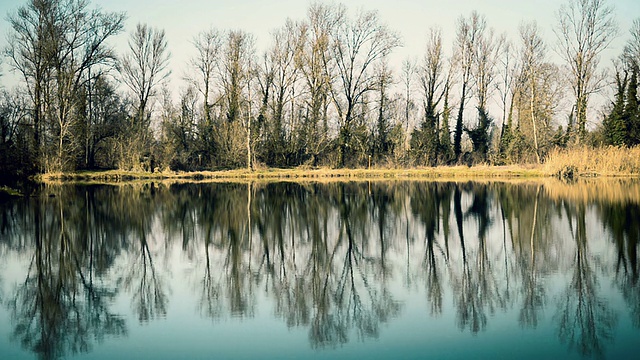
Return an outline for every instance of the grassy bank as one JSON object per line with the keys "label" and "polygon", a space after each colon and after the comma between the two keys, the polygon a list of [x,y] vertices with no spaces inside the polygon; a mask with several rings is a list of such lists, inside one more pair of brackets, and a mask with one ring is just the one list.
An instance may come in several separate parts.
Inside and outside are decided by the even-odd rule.
{"label": "grassy bank", "polygon": [[141,172],[131,172],[116,170],[90,172],[60,173],[39,175],[36,180],[47,183],[71,181],[95,181],[114,182],[138,180],[156,180],[175,179],[194,180],[217,179],[221,180],[230,179],[266,179],[314,180],[325,179],[383,179],[462,178],[477,177],[486,178],[529,177],[539,177],[548,176],[540,166],[483,166],[470,167],[462,166],[406,169],[385,169],[381,168],[369,169],[330,169],[326,168],[314,169],[301,168],[287,169],[264,169],[251,171],[244,169],[217,171],[181,172],[157,172],[153,173]]}
{"label": "grassy bank", "polygon": [[481,165],[469,167],[465,166],[448,166],[424,168],[399,169],[391,168],[354,169],[306,168],[280,169],[273,168],[254,170],[241,169],[217,171],[177,172],[170,171],[158,172],[131,172],[118,170],[44,174],[37,177],[36,180],[44,183],[67,182],[117,182],[141,180],[302,180],[342,179],[346,180],[369,179],[455,179],[538,178],[562,175],[571,178],[600,176],[611,177],[640,177],[640,147],[630,149],[613,147],[596,149],[586,148],[552,151],[542,165],[519,165],[501,166]]}

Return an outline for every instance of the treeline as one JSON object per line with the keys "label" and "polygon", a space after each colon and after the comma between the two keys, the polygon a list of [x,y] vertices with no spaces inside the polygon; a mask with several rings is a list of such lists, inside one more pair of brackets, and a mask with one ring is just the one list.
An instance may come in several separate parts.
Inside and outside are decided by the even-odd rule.
{"label": "treeline", "polygon": [[[3,90],[0,103],[0,165],[4,176],[89,169],[119,168],[125,170],[192,170],[265,166],[273,167],[310,166],[348,167],[369,166],[414,166],[485,162],[496,164],[542,162],[553,147],[596,145],[634,146],[640,142],[640,115],[637,86],[640,60],[640,19],[635,21],[627,45],[615,64],[614,78],[600,71],[600,56],[619,32],[612,9],[603,0],[569,0],[559,8],[556,44],[546,44],[536,23],[522,23],[514,40],[489,28],[483,15],[475,11],[457,20],[454,44],[443,44],[441,30],[432,27],[420,61],[406,60],[395,74],[388,57],[402,43],[398,34],[381,22],[376,11],[349,12],[345,6],[318,2],[310,5],[305,20],[290,20],[271,33],[271,45],[264,53],[257,53],[253,35],[241,30],[225,31],[212,28],[201,32],[192,39],[196,54],[186,66],[188,75],[182,85],[168,84],[170,54],[164,30],[139,23],[130,35],[128,51],[118,55],[108,41],[123,30],[126,14],[93,10],[87,0],[31,0],[7,17],[11,27],[3,59],[22,81],[16,88]],[[586,127],[590,96],[614,82],[617,91],[597,129]],[[562,56],[563,64],[550,62],[550,47]]]}

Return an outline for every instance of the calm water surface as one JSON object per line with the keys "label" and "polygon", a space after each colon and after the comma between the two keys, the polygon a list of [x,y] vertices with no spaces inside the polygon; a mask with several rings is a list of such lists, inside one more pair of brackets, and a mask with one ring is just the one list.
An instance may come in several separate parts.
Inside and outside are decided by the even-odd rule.
{"label": "calm water surface", "polygon": [[539,183],[374,182],[314,184],[282,183],[260,184],[134,184],[114,186],[50,186],[36,197],[0,202],[0,358],[185,359],[232,358],[257,359],[495,358],[630,358],[638,354],[640,334],[640,291],[638,253],[640,234],[640,184],[636,182],[590,182],[568,185],[550,181]]}

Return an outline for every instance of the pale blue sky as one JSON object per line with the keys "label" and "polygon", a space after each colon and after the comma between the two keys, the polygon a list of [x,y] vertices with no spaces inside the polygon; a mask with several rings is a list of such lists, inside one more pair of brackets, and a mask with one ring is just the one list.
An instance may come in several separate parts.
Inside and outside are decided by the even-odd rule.
{"label": "pale blue sky", "polygon": [[[270,42],[270,31],[283,25],[287,18],[304,19],[310,0],[235,0],[231,1],[211,0],[182,1],[168,0],[110,0],[106,1],[93,1],[91,6],[98,6],[107,11],[125,11],[128,16],[124,33],[112,40],[118,51],[125,51],[128,34],[139,21],[165,29],[171,53],[172,82],[174,87],[181,87],[180,79],[184,72],[185,65],[194,52],[190,42],[195,34],[212,26],[222,30],[241,29],[254,34],[258,51],[264,50]],[[473,9],[486,16],[488,25],[500,32],[506,32],[511,40],[517,40],[518,25],[523,21],[537,21],[542,30],[550,50],[550,56],[554,56],[551,49],[555,41],[553,27],[556,23],[556,13],[563,1],[549,0],[523,1],[488,0],[461,0],[453,1],[431,0],[422,1],[406,0],[352,0],[343,2],[352,13],[359,8],[379,10],[381,19],[402,36],[404,46],[396,50],[390,61],[398,63],[408,56],[418,57],[422,55],[427,31],[432,26],[442,27],[446,51],[450,52],[452,39],[454,35],[456,19],[462,15],[467,16]],[[609,58],[619,53],[628,36],[628,31],[633,19],[640,18],[640,0],[616,0],[609,2],[615,6],[615,13],[620,29],[620,36],[605,56]],[[27,1],[16,1],[0,0],[0,14],[2,14],[0,46],[5,47],[8,28],[5,14],[16,9]],[[605,60],[602,65],[609,65],[611,61]],[[7,75],[6,63],[2,72]],[[2,82],[6,84],[9,79],[5,78]]]}

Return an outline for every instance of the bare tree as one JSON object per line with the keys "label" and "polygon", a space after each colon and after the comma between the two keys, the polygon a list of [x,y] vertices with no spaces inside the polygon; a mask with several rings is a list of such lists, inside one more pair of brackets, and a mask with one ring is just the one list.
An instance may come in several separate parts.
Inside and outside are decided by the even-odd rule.
{"label": "bare tree", "polygon": [[378,97],[378,103],[376,127],[372,132],[374,135],[372,153],[377,156],[379,160],[393,151],[393,142],[391,136],[392,125],[390,111],[393,100],[389,97],[390,88],[394,82],[392,70],[389,67],[387,59],[383,58],[381,62],[377,64],[374,70],[377,80],[376,90]]}
{"label": "bare tree", "polygon": [[437,108],[444,95],[444,88],[446,79],[444,75],[444,61],[442,49],[442,38],[440,29],[432,28],[428,37],[426,49],[421,70],[420,83],[423,93],[424,118],[419,127],[412,135],[412,150],[416,152],[415,157],[419,162],[431,166],[435,165],[438,157],[439,139],[438,133],[440,113]]}
{"label": "bare tree", "polygon": [[145,24],[138,23],[135,30],[131,35],[129,42],[129,53],[122,58],[120,72],[124,82],[136,96],[137,100],[136,122],[139,132],[148,129],[150,123],[149,100],[156,95],[156,87],[169,76],[170,72],[167,68],[169,63],[170,54],[167,48],[167,43],[164,30],[153,28]]}
{"label": "bare tree", "polygon": [[404,94],[404,109],[403,117],[405,128],[404,130],[407,135],[409,133],[411,112],[415,106],[413,99],[413,83],[415,76],[417,72],[417,65],[415,60],[405,59],[402,64],[402,74],[401,74],[403,86]]}
{"label": "bare tree", "polygon": [[328,110],[330,102],[331,84],[333,73],[333,64],[331,60],[330,39],[337,22],[341,20],[343,10],[337,9],[333,6],[317,3],[313,3],[309,8],[307,14],[307,21],[301,25],[300,33],[302,48],[297,57],[297,66],[301,71],[305,86],[303,90],[305,94],[304,127],[304,141],[312,164],[316,166],[320,155],[325,151],[329,144],[328,126]]}
{"label": "bare tree", "polygon": [[633,66],[640,70],[640,18],[634,20],[630,32],[631,37],[628,41],[624,49],[624,56],[629,63]]}
{"label": "bare tree", "polygon": [[496,79],[496,68],[502,48],[505,42],[505,35],[495,36],[492,28],[479,34],[474,51],[474,63],[473,76],[475,80],[477,103],[478,108],[486,109],[488,100],[492,95],[493,91],[495,90],[494,83]]}
{"label": "bare tree", "polygon": [[246,154],[246,166],[251,168],[251,151],[252,147],[251,128],[251,83],[254,73],[254,58],[255,54],[254,37],[250,34],[240,30],[229,31],[223,45],[222,58],[218,66],[218,76],[222,90],[221,103],[222,111],[225,115],[226,121],[218,126],[217,141],[219,148],[219,155],[222,165],[239,165],[244,162],[240,160],[239,154]]}
{"label": "bare tree", "polygon": [[214,28],[200,32],[194,37],[193,42],[197,52],[196,56],[190,60],[193,68],[197,70],[197,78],[189,79],[203,96],[203,105],[205,126],[211,126],[211,108],[210,99],[213,89],[215,72],[217,64],[220,59],[222,43],[222,37],[219,31]]}
{"label": "bare tree", "polygon": [[151,149],[153,136],[151,132],[151,118],[152,100],[157,94],[157,89],[170,74],[168,67],[170,54],[167,48],[167,43],[164,30],[153,28],[145,24],[138,23],[129,40],[129,52],[122,58],[119,70],[123,82],[133,93],[135,97],[135,113],[132,117],[127,134],[118,142],[119,148],[117,152],[119,155],[118,164],[120,168],[129,170],[133,169],[153,171],[154,167]]}
{"label": "bare tree", "polygon": [[340,151],[340,165],[344,166],[348,150],[351,146],[352,128],[352,123],[356,106],[370,90],[375,89],[377,79],[371,70],[374,64],[389,54],[393,49],[401,44],[399,36],[380,23],[377,12],[363,10],[353,20],[343,16],[336,27],[331,48],[337,71],[337,79],[338,85],[332,93],[340,118],[339,141]]}
{"label": "bare tree", "polygon": [[[299,76],[299,70],[296,64],[296,58],[301,50],[301,44],[299,37],[298,25],[289,19],[283,27],[274,31],[272,35],[274,42],[266,55],[264,72],[270,78],[274,90],[271,94],[271,115],[266,125],[267,147],[267,160],[270,165],[288,165],[287,145],[292,145],[292,135],[296,127],[295,120],[295,105],[294,101],[296,94],[295,86]],[[287,112],[290,120],[288,126],[286,125]],[[269,93],[267,84],[265,95]]]}
{"label": "bare tree", "polygon": [[513,86],[515,82],[515,70],[517,66],[516,61],[514,58],[514,48],[511,42],[505,41],[504,45],[501,50],[499,57],[500,72],[499,74],[500,82],[496,86],[496,90],[498,91],[502,110],[501,125],[501,142],[505,132],[511,124],[509,122],[511,115],[513,100]]}
{"label": "bare tree", "polygon": [[575,99],[575,110],[577,125],[575,140],[579,142],[583,140],[586,134],[587,108],[590,95],[599,91],[605,83],[606,74],[597,72],[600,61],[600,55],[609,45],[619,32],[613,14],[613,8],[607,5],[606,0],[569,0],[566,4],[562,5],[557,15],[558,19],[558,25],[555,31],[558,41],[557,51],[569,67],[570,73],[570,83]]}
{"label": "bare tree", "polygon": [[541,163],[538,139],[538,127],[536,119],[537,91],[537,86],[539,71],[545,59],[545,46],[538,30],[536,23],[535,23],[522,24],[519,28],[522,47],[521,50],[521,60],[522,72],[521,76],[528,83],[529,93],[529,108],[531,120],[534,143],[534,149],[537,162]]}
{"label": "bare tree", "polygon": [[[85,0],[61,0],[43,1],[33,0],[8,17],[12,28],[9,38],[9,45],[5,51],[10,60],[10,64],[23,78],[33,105],[33,122],[35,150],[44,166],[45,171],[61,170],[65,166],[70,154],[66,146],[74,143],[74,135],[70,133],[71,126],[78,118],[75,114],[79,109],[79,93],[84,90],[85,85],[101,74],[103,67],[112,65],[114,58],[113,51],[106,43],[109,38],[121,31],[125,17],[123,13],[104,13],[97,9],[93,10],[88,9],[89,2]],[[51,139],[49,147],[46,141],[45,134]],[[51,157],[45,159],[45,154]]]}
{"label": "bare tree", "polygon": [[454,135],[454,153],[456,158],[459,159],[461,152],[461,142],[464,122],[463,121],[464,109],[467,98],[468,99],[471,86],[476,43],[478,38],[482,35],[486,27],[486,19],[475,11],[473,11],[468,19],[462,17],[458,19],[458,23],[455,43],[456,51],[455,55],[460,73],[461,79],[461,95]]}
{"label": "bare tree", "polygon": [[428,40],[426,51],[423,63],[421,83],[425,98],[425,110],[428,116],[437,117],[437,107],[444,94],[443,86],[445,81],[444,74],[444,56],[442,50],[442,37],[440,29],[431,28]]}

